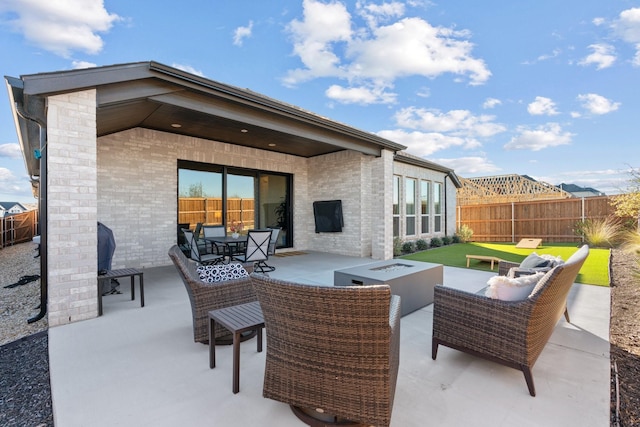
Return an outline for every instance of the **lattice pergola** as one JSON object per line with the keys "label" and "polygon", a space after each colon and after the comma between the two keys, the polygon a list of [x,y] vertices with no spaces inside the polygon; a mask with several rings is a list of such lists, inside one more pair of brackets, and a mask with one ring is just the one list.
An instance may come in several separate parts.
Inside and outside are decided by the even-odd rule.
{"label": "lattice pergola", "polygon": [[495,203],[501,203],[538,200],[561,199],[572,197],[571,194],[559,188],[547,183],[535,180],[529,177],[520,175],[512,174],[514,175],[505,175],[471,178],[459,178],[463,185],[457,191],[457,205],[469,205]]}

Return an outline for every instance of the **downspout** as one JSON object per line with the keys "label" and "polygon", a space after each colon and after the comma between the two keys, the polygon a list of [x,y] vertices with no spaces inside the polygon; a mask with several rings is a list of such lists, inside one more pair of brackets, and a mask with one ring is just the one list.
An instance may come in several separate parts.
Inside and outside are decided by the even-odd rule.
{"label": "downspout", "polygon": [[28,323],[33,323],[42,319],[47,313],[48,292],[47,243],[47,165],[46,144],[47,140],[46,129],[46,123],[42,122],[38,119],[29,115],[17,101],[15,104],[17,114],[24,119],[31,121],[37,124],[39,129],[39,152],[36,156],[40,162],[40,172],[38,194],[38,212],[39,218],[38,222],[40,230],[40,269],[41,273],[40,282],[40,312],[32,318],[28,319]]}
{"label": "downspout", "polygon": [[447,195],[447,178],[449,178],[449,174],[446,174],[444,178],[444,204],[445,208],[444,221],[445,235],[446,237],[448,232],[447,223],[448,214]]}

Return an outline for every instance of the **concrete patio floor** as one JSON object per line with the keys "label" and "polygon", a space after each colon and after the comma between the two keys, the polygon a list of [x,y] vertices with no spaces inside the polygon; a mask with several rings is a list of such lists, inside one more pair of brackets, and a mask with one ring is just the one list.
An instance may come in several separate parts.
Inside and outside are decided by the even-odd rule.
{"label": "concrete patio floor", "polygon": [[[303,426],[287,405],[261,397],[265,353],[256,353],[256,338],[241,344],[240,393],[232,394],[232,346],[217,346],[216,351],[217,368],[210,370],[208,364],[208,346],[193,342],[191,313],[187,294],[173,265],[145,270],[145,307],[140,309],[139,300],[130,301],[128,280],[121,281],[123,294],[104,297],[104,315],[98,318],[49,329],[50,368],[55,425],[63,427],[138,426]],[[400,364],[391,425],[395,427],[436,425],[445,426],[609,426],[610,379],[609,342],[610,294],[608,288],[574,284],[568,302],[572,325],[562,319],[533,369],[537,397],[530,397],[521,372],[441,346],[435,362],[431,358],[432,304],[402,318]],[[271,275],[280,279],[328,285],[333,283],[333,270],[374,262],[369,259],[354,258],[312,252],[295,256],[273,257],[269,263],[278,267]],[[495,274],[474,270],[445,267],[444,285],[476,291],[485,286],[488,278]]]}

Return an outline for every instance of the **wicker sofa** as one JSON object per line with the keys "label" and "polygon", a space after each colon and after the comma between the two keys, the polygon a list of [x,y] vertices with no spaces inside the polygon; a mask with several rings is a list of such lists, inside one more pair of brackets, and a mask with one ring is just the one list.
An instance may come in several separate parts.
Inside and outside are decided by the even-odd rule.
{"label": "wicker sofa", "polygon": [[375,426],[388,426],[390,422],[399,364],[400,316],[400,297],[392,295],[388,285],[342,287],[305,285],[278,280],[254,273],[251,277],[264,314],[267,343],[263,396],[289,404],[296,416],[308,424],[317,426],[349,420]]}
{"label": "wicker sofa", "polygon": [[[198,264],[185,256],[178,246],[174,244],[167,253],[178,271],[187,291],[191,305],[193,320],[194,341],[207,344],[209,340],[208,331],[208,312],[212,310],[245,303],[257,300],[250,278],[232,279],[214,283],[206,283],[201,280],[197,270]],[[232,341],[229,332],[216,323],[215,334],[217,343],[219,338],[222,343]],[[244,267],[251,273],[251,266]]]}
{"label": "wicker sofa", "polygon": [[440,344],[497,362],[522,371],[531,396],[535,396],[535,389],[531,370],[549,339],[557,323],[565,311],[567,296],[589,252],[588,246],[584,245],[573,254],[564,264],[554,267],[541,278],[529,296],[523,300],[513,301],[505,301],[442,286],[435,286],[432,346],[432,359],[436,359],[437,351]]}

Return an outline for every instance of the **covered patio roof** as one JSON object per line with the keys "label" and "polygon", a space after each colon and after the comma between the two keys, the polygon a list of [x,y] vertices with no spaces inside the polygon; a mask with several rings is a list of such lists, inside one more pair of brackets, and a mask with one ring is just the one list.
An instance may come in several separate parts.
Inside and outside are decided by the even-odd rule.
{"label": "covered patio roof", "polygon": [[379,157],[382,150],[400,151],[406,147],[368,132],[362,131],[257,93],[204,78],[156,62],[150,61],[75,70],[24,75],[19,78],[5,77],[28,172],[32,177],[40,177],[38,156],[35,150],[39,150],[41,134],[37,123],[46,128],[46,97],[92,89],[97,90],[97,137],[139,127],[289,154],[302,157],[311,157],[348,149]]}

